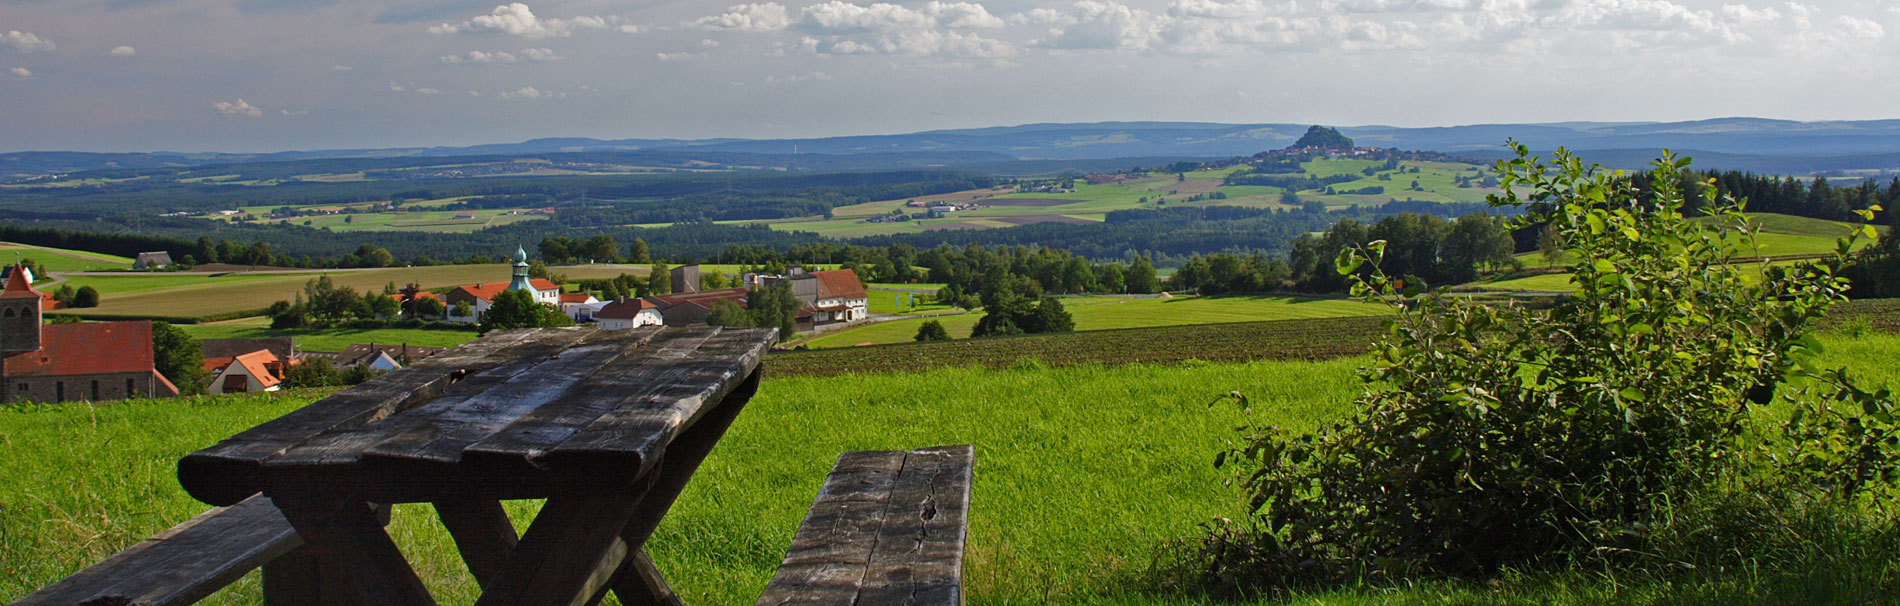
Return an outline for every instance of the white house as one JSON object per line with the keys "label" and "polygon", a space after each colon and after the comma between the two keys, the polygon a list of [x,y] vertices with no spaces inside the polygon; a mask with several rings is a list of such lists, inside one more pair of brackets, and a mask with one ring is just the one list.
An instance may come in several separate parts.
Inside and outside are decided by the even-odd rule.
{"label": "white house", "polygon": [[868,298],[866,290],[851,269],[810,272],[817,282],[815,300],[808,301],[808,305],[816,312],[814,321],[819,324],[834,322],[854,322],[868,317]]}
{"label": "white house", "polygon": [[577,322],[589,320],[603,307],[607,304],[587,293],[564,293],[558,295],[559,305],[562,312]]}
{"label": "white house", "polygon": [[664,321],[658,306],[652,302],[642,298],[620,298],[602,305],[592,316],[603,330],[623,330],[641,326],[662,325]]}

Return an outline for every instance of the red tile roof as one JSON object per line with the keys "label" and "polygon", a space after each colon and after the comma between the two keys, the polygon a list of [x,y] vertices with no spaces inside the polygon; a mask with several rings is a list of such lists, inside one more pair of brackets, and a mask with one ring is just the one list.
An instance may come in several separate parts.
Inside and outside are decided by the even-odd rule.
{"label": "red tile roof", "polygon": [[234,357],[233,362],[239,365],[265,389],[276,385],[282,381],[275,376],[269,368],[270,364],[278,361],[277,357],[268,351],[260,350]]}
{"label": "red tile roof", "polygon": [[585,293],[564,293],[559,296],[559,303],[588,303],[593,296]]}
{"label": "red tile roof", "polygon": [[854,299],[867,298],[867,292],[852,270],[844,269],[837,270],[817,271],[811,273],[818,281],[817,299],[837,298]]}
{"label": "red tile roof", "polygon": [[[460,286],[449,293],[449,302],[470,298],[477,299],[484,301],[492,301],[493,297],[508,289],[509,282],[498,282],[475,285]],[[539,291],[558,290],[559,286],[546,279],[531,279],[531,285]]]}
{"label": "red tile roof", "polygon": [[149,321],[117,322],[53,324],[41,326],[41,350],[7,356],[4,361],[4,376],[13,377],[151,372],[153,368],[152,329]]}
{"label": "red tile roof", "polygon": [[43,298],[41,294],[31,288],[30,281],[24,278],[24,270],[21,266],[13,265],[6,268],[4,272],[5,286],[4,290],[0,292],[0,299],[25,298]]}
{"label": "red tile roof", "polygon": [[645,299],[627,299],[623,298],[608,303],[592,315],[597,319],[635,319],[640,311],[650,309],[658,309],[657,305]]}

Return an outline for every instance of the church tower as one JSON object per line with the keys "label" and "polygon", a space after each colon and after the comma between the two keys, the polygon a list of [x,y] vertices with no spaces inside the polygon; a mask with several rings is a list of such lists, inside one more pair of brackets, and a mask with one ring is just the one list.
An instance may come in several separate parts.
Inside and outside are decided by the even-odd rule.
{"label": "church tower", "polygon": [[15,265],[6,267],[4,275],[6,284],[4,290],[0,290],[0,353],[32,352],[40,350],[41,307],[41,295],[32,289],[30,281],[22,267]]}
{"label": "church tower", "polygon": [[506,290],[526,290],[532,295],[536,292],[529,277],[529,264],[525,250],[518,246],[512,280]]}

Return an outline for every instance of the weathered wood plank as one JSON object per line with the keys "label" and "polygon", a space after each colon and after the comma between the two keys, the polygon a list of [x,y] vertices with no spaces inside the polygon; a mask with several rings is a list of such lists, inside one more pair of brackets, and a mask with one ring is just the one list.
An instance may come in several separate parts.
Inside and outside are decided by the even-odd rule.
{"label": "weathered wood plank", "polygon": [[354,604],[402,606],[432,606],[434,601],[400,551],[382,528],[385,522],[369,504],[358,501],[330,502],[300,502],[284,501],[282,505],[285,517],[304,540],[325,572],[323,579],[327,589],[340,589]]}
{"label": "weathered wood plank", "polygon": [[[539,476],[560,483],[584,482],[608,489],[648,473],[661,448],[666,448],[680,431],[713,407],[704,404],[719,401],[737,389],[743,378],[756,369],[765,346],[760,334],[746,331],[679,332],[681,337],[652,352],[654,357],[633,370],[615,375],[604,374],[576,389],[568,400],[535,412],[464,451],[463,466],[499,477]],[[596,442],[586,451],[571,445],[585,430],[608,423],[613,423],[620,439],[616,442]]]}
{"label": "weathered wood plank", "polygon": [[149,604],[153,606],[194,603],[242,577],[245,573],[297,547],[302,541],[269,499],[260,496],[226,507],[212,509],[12,603],[12,606],[70,606],[78,604]]}
{"label": "weathered wood plank", "polygon": [[262,572],[263,597],[265,606],[354,606],[354,601],[342,592],[343,582],[335,578],[338,574],[334,567],[326,568],[318,560],[312,547],[302,546],[266,563]]}
{"label": "weathered wood plank", "polygon": [[792,604],[861,605],[884,604],[961,605],[961,572],[973,451],[968,445],[908,451],[849,452],[841,455],[796,534],[786,558],[757,604],[761,606]]}
{"label": "weathered wood plank", "polygon": [[973,447],[965,445],[912,450],[907,456],[884,515],[884,520],[856,604],[962,605],[962,568],[973,461]]}
{"label": "weathered wood plank", "polygon": [[[511,348],[554,329],[497,332],[421,361],[402,371],[382,376],[245,431],[180,459],[178,475],[181,484],[192,497],[214,505],[231,505],[262,489],[262,462],[299,442],[326,432],[350,428],[381,419],[439,396],[455,383],[512,360]],[[568,330],[578,336],[580,331]]]}
{"label": "weathered wood plank", "polygon": [[[649,453],[668,442],[683,429],[690,426],[736,389],[741,381],[754,373],[776,333],[776,329],[727,330],[700,348],[692,360],[681,362],[693,366],[694,381],[668,385],[653,397],[627,403],[599,416],[543,455],[543,465],[585,468],[589,460],[598,458],[610,461],[609,468],[625,460],[627,453]],[[648,458],[636,474],[644,473],[652,460]],[[670,432],[655,432],[656,426],[672,428]]]}
{"label": "weathered wood plank", "polygon": [[433,504],[439,518],[454,540],[463,559],[480,586],[485,586],[499,576],[519,539],[505,510],[499,501],[486,499],[473,500],[438,501]]}

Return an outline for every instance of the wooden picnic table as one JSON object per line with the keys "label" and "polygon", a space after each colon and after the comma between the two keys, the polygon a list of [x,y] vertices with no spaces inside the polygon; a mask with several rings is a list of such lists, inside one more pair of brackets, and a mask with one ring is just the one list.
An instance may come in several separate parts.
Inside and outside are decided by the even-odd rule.
{"label": "wooden picnic table", "polygon": [[[187,456],[179,464],[179,481],[192,496],[212,505],[233,505],[261,492],[272,500],[310,550],[307,564],[267,570],[266,596],[274,603],[319,603],[309,596],[323,595],[322,603],[433,604],[432,598],[384,530],[379,513],[390,503],[431,502],[483,590],[478,604],[592,604],[613,589],[626,604],[678,603],[642,548],[692,474],[757,388],[762,357],[777,332],[773,329],[728,329],[697,325],[612,331],[584,328],[501,331],[331,396]],[[517,537],[500,500],[547,499],[526,532]]]}

